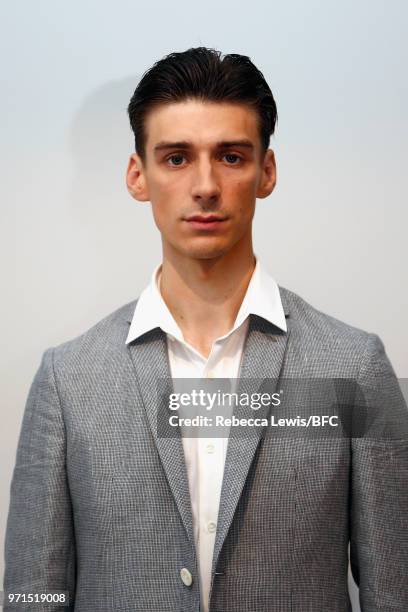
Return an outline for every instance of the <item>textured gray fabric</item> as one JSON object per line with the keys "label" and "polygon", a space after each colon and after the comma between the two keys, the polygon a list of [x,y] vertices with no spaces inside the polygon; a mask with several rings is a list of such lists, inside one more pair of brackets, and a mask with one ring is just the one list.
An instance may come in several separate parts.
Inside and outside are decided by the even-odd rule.
{"label": "textured gray fabric", "polygon": [[[81,336],[45,352],[29,393],[21,431],[12,483],[5,552],[5,590],[15,592],[43,592],[52,589],[70,590],[72,611],[81,612],[199,612],[199,588],[187,475],[180,437],[160,438],[157,432],[157,380],[170,378],[165,334],[157,328],[127,346],[125,342],[135,305],[134,301],[117,310]],[[246,438],[231,437],[229,441],[214,552],[210,612],[349,612],[351,608],[347,588],[348,543],[350,539],[352,571],[359,586],[362,612],[406,612],[408,608],[408,442],[406,437],[312,439],[296,436],[279,436],[269,429]],[[296,295],[280,287],[289,333],[285,333],[259,317],[251,316],[241,371],[242,389],[255,390],[250,379],[297,377],[352,378],[372,390],[386,391],[393,400],[384,408],[385,418],[408,418],[398,384],[380,339],[320,313]],[[180,577],[181,568],[189,569],[193,577],[192,586],[185,586]],[[60,606],[23,606],[3,609],[58,610]]]}

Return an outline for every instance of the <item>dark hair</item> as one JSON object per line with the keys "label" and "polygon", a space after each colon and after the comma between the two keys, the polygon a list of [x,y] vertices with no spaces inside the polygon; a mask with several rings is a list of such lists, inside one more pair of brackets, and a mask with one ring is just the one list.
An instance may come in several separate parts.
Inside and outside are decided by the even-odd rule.
{"label": "dark hair", "polygon": [[274,132],[277,116],[276,104],[271,91],[263,75],[247,56],[236,54],[221,55],[220,51],[203,47],[197,47],[181,52],[171,53],[155,63],[142,77],[129,103],[128,110],[130,122],[135,138],[135,148],[140,157],[144,160],[146,136],[144,128],[145,120],[149,111],[156,106],[165,103],[179,102],[188,99],[199,99],[204,101],[240,103],[253,107],[258,112],[261,143],[265,152],[269,146],[270,137]]}

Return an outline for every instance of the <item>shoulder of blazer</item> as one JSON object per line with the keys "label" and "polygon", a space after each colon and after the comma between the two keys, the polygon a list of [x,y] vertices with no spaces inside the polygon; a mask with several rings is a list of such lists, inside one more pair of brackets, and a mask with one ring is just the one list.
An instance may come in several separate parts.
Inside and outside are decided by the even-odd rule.
{"label": "shoulder of blazer", "polygon": [[137,300],[133,300],[117,309],[106,316],[80,335],[53,348],[54,360],[54,366],[56,373],[66,373],[72,375],[76,372],[80,373],[83,369],[98,369],[104,364],[120,359],[127,350],[126,340],[129,328],[129,322],[133,315]]}
{"label": "shoulder of blazer", "polygon": [[351,372],[359,369],[369,343],[376,335],[346,323],[317,309],[298,295],[283,287],[279,287],[281,297],[285,312],[290,312],[287,322],[291,335],[290,341],[297,351],[307,355],[309,361],[313,362],[318,357],[320,363],[325,361],[329,365],[334,362],[338,364],[347,364]]}

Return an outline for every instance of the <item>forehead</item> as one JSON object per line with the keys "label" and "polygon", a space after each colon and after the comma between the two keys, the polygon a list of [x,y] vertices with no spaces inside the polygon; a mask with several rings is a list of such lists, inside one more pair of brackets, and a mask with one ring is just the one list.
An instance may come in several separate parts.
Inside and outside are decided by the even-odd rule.
{"label": "forehead", "polygon": [[257,112],[249,106],[242,104],[222,102],[223,103],[194,100],[187,100],[180,102],[173,102],[166,104],[161,104],[151,109],[147,115],[145,122],[146,144],[146,149],[151,151],[158,142],[165,141],[175,142],[186,141],[192,142],[196,146],[210,146],[216,142],[248,139],[252,141],[255,147],[260,146],[258,118]]}

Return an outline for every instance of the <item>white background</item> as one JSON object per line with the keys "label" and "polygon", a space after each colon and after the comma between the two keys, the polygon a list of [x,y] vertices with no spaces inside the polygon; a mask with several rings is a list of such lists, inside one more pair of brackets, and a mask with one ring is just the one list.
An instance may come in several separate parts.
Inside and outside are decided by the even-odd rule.
{"label": "white background", "polygon": [[249,55],[268,80],[277,101],[279,117],[276,136],[272,141],[278,163],[278,185],[270,198],[258,202],[255,225],[255,250],[279,283],[295,291],[319,309],[360,328],[379,334],[399,377],[408,377],[407,340],[408,291],[406,265],[408,127],[407,58],[407,2],[394,0],[241,2],[207,0],[201,3],[184,0],[146,4],[133,0],[64,2],[55,0],[9,1],[0,7],[1,96],[1,238],[3,269],[1,350],[2,392],[0,532],[4,536],[15,451],[26,396],[43,351],[83,332],[105,315],[137,297],[160,258],[160,239],[147,204],[136,203],[127,193],[123,176],[133,143],[125,109],[142,73],[166,53],[201,45]]}

